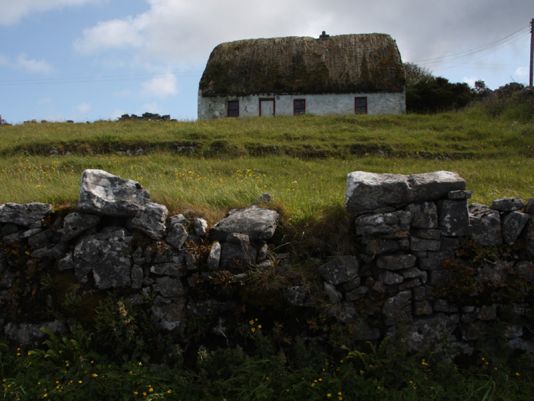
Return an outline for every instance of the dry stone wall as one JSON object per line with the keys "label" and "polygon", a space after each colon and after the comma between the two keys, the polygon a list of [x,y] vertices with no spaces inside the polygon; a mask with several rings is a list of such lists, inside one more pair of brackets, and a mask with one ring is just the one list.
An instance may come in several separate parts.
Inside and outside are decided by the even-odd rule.
{"label": "dry stone wall", "polygon": [[[455,173],[445,171],[410,176],[353,172],[347,176],[346,209],[351,218],[351,240],[357,250],[352,254],[332,255],[311,272],[320,285],[310,285],[309,278],[295,274],[290,255],[277,253],[276,238],[280,217],[277,211],[257,206],[230,211],[224,219],[212,225],[202,218],[170,214],[165,206],[152,202],[148,193],[138,182],[121,178],[100,170],[86,170],[82,176],[79,201],[76,210],[54,211],[51,205],[37,203],[0,205],[0,323],[5,336],[19,343],[29,343],[43,336],[39,326],[56,331],[68,330],[72,318],[65,306],[68,298],[91,299],[110,293],[149,311],[153,324],[163,331],[176,334],[177,341],[187,341],[186,333],[192,322],[204,321],[215,335],[226,337],[224,327],[243,306],[243,293],[258,288],[257,308],[278,303],[289,316],[317,316],[321,321],[332,320],[343,326],[354,341],[378,341],[386,337],[397,338],[413,350],[433,350],[441,346],[459,352],[470,352],[481,342],[499,339],[512,348],[534,352],[531,322],[534,275],[534,200],[498,199],[489,206],[469,203],[470,194],[464,180]],[[271,281],[254,281],[264,273]]]}

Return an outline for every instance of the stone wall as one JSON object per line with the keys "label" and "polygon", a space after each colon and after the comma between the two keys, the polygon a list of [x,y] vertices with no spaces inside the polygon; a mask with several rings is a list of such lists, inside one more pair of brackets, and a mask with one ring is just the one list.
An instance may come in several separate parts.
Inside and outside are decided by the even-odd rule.
{"label": "stone wall", "polygon": [[[387,337],[398,338],[413,350],[432,350],[442,347],[468,353],[480,343],[499,339],[510,347],[531,352],[534,348],[530,327],[534,276],[534,200],[500,199],[487,206],[468,203],[470,195],[462,178],[449,171],[408,176],[354,172],[347,177],[346,211],[351,217],[350,241],[356,250],[353,254],[332,255],[305,274],[299,274],[295,266],[303,262],[279,251],[279,212],[258,206],[230,211],[226,217],[211,226],[205,219],[178,214],[170,216],[165,206],[152,202],[148,193],[137,182],[120,178],[100,170],[86,170],[83,174],[77,210],[53,210],[51,204],[0,204],[0,324],[6,336],[17,343],[28,343],[41,337],[40,326],[56,331],[67,330],[72,319],[84,319],[80,311],[91,314],[97,300],[110,294],[149,312],[153,323],[163,331],[176,334],[177,341],[187,341],[187,330],[194,322],[203,321],[213,335],[226,338],[225,328],[247,307],[275,311],[296,322],[299,316],[312,316],[314,321],[336,321],[354,341],[377,341]],[[83,306],[69,314],[74,297]],[[309,336],[315,333],[307,326],[297,326]]]}

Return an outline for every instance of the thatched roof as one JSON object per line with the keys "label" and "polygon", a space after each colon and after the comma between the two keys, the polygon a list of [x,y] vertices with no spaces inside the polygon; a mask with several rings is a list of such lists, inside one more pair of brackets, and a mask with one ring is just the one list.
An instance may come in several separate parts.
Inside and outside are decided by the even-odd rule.
{"label": "thatched roof", "polygon": [[316,39],[309,37],[296,37],[244,40],[219,44],[212,52],[200,82],[200,89],[203,96],[240,96],[264,93],[293,94],[344,93],[373,92],[399,92],[404,90],[404,69],[396,43],[388,34],[352,34]]}

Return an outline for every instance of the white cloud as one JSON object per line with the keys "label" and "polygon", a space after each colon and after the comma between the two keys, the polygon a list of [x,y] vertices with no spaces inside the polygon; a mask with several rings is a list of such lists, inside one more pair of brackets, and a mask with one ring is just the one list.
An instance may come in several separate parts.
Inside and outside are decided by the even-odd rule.
{"label": "white cloud", "polygon": [[141,35],[142,27],[139,21],[129,19],[123,20],[116,19],[99,23],[95,26],[89,29],[84,30],[83,39],[75,41],[75,48],[83,53],[93,53],[103,49],[133,47],[138,47],[142,45],[143,39]]}
{"label": "white cloud", "polygon": [[90,3],[94,3],[101,0],[0,0],[0,25],[9,25],[17,23],[19,20],[32,13],[48,11],[53,9],[71,6],[78,6]]}
{"label": "white cloud", "polygon": [[92,110],[92,105],[86,102],[81,102],[76,108],[77,112],[82,115],[87,114]]}
{"label": "white cloud", "polygon": [[46,74],[52,71],[53,69],[52,65],[47,62],[43,60],[39,60],[30,58],[24,54],[22,54],[17,57],[14,67],[31,73]]}
{"label": "white cloud", "polygon": [[[323,29],[332,34],[371,32],[388,32],[397,40],[404,59],[417,62],[434,57],[453,54],[482,46],[502,38],[522,26],[527,27],[525,16],[534,14],[534,3],[523,0],[470,0],[451,0],[437,3],[426,0],[406,0],[395,2],[388,0],[377,0],[370,2],[363,0],[292,0],[272,0],[268,2],[260,0],[205,0],[198,2],[179,0],[146,0],[148,7],[146,11],[120,19],[103,21],[85,31],[76,43],[76,49],[89,53],[121,49],[132,51],[133,61],[145,60],[182,65],[205,63],[212,48],[221,42],[246,38],[297,35],[308,35],[317,36]],[[458,17],[458,9],[463,11]],[[496,26],[500,29],[487,29]]]}
{"label": "white cloud", "polygon": [[155,76],[151,79],[147,81],[142,84],[142,91],[144,95],[150,96],[161,97],[161,98],[175,95],[177,92],[177,81],[175,75],[171,73],[166,73],[164,74]]}

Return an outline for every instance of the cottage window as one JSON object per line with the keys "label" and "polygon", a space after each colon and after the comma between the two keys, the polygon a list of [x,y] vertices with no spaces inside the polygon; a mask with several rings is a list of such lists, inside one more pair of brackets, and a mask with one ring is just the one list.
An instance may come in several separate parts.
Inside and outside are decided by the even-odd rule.
{"label": "cottage window", "polygon": [[368,101],[367,97],[355,97],[355,113],[358,114],[367,114],[368,112]]}
{"label": "cottage window", "polygon": [[294,109],[294,115],[302,115],[306,113],[306,100],[304,99],[294,99],[293,103]]}
{"label": "cottage window", "polygon": [[227,116],[230,117],[239,117],[239,101],[237,100],[229,100],[227,103]]}

